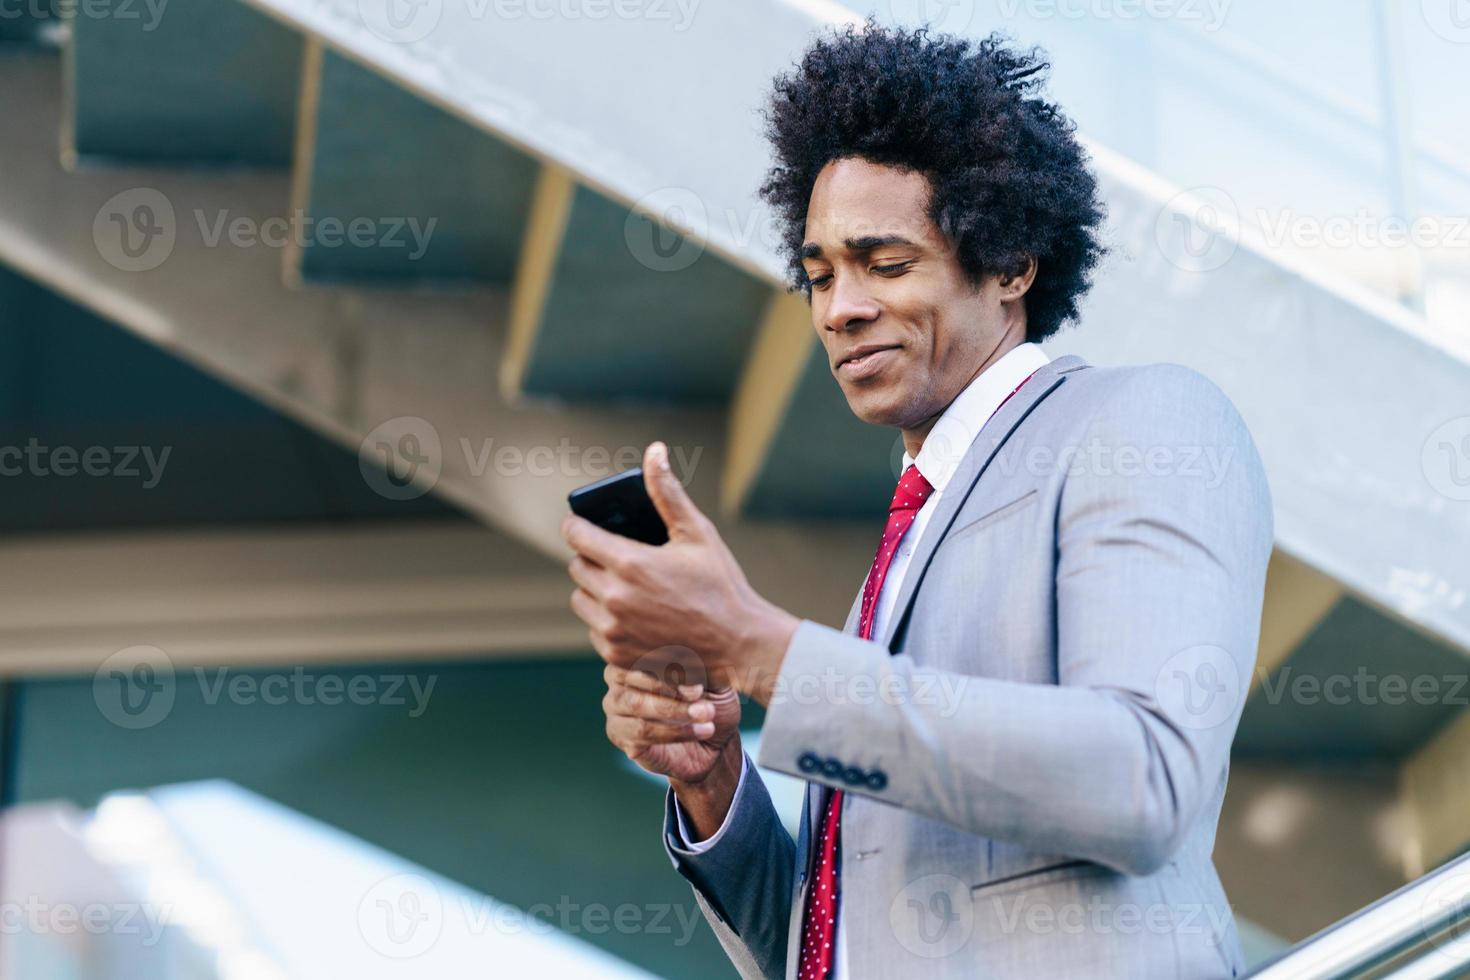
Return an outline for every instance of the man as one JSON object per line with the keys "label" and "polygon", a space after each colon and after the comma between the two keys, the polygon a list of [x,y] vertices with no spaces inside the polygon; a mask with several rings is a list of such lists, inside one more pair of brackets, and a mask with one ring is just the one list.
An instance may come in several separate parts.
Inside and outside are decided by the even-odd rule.
{"label": "man", "polygon": [[[794,282],[810,296],[813,324],[852,412],[903,433],[904,465],[868,577],[842,631],[797,618],[754,592],[710,521],[691,503],[656,442],[643,461],[651,496],[670,528],[670,543],[655,549],[568,518],[574,608],[606,663],[608,736],[637,763],[669,778],[664,843],[735,965],[745,977],[1216,977],[1243,971],[1240,943],[1211,856],[1232,741],[1253,667],[1273,524],[1268,488],[1251,438],[1229,400],[1201,374],[1174,364],[1099,369],[1072,355],[1052,360],[1035,344],[1074,317],[1099,253],[1096,187],[1066,119],[1035,94],[1044,64],[993,39],[978,44],[868,25],[816,42],[793,74],[779,78],[767,123],[778,161],[763,191],[786,222]],[[759,764],[810,780],[797,841],[792,842],[739,738],[740,693],[767,705]],[[705,681],[680,685],[650,668],[683,650],[696,659]]]}

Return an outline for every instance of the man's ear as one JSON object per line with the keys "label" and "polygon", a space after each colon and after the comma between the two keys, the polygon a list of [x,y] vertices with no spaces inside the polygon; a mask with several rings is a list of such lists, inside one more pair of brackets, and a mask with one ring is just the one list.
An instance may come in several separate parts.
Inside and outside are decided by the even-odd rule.
{"label": "man's ear", "polygon": [[1035,278],[1038,268],[1038,263],[1034,256],[1021,256],[1007,272],[1001,274],[998,285],[1002,302],[1018,300],[1029,290]]}

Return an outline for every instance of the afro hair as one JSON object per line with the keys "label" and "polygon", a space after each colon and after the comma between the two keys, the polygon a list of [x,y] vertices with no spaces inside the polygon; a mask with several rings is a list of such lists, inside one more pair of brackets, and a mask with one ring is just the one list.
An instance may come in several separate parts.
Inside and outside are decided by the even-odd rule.
{"label": "afro hair", "polygon": [[852,156],[924,175],[930,186],[929,218],[948,238],[969,282],[978,287],[988,275],[1021,273],[1029,256],[1038,260],[1037,276],[1025,298],[1028,341],[1043,340],[1078,315],[1078,302],[1090,287],[1090,274],[1106,250],[1097,236],[1105,214],[1073,123],[1039,94],[1050,66],[1040,50],[1017,51],[996,33],[980,41],[879,26],[870,18],[861,26],[849,25],[813,43],[794,70],[777,76],[763,119],[776,158],[759,192],[775,211],[793,288],[810,298],[810,285],[800,258],[810,194],[820,170],[831,161]]}

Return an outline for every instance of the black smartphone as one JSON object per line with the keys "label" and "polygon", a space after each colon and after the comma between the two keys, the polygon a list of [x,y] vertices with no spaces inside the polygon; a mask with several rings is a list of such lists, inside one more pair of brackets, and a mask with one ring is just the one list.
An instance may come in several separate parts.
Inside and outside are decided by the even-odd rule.
{"label": "black smartphone", "polygon": [[667,528],[647,492],[641,468],[633,468],[574,490],[567,496],[572,512],[607,530],[652,545],[662,545],[668,541]]}

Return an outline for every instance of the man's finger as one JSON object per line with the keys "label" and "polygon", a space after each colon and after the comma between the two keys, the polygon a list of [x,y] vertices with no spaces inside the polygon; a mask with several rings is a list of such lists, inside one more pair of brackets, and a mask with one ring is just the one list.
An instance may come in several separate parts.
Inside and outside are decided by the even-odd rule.
{"label": "man's finger", "polygon": [[605,666],[604,677],[609,686],[624,686],[689,701],[698,701],[704,692],[704,686],[700,684],[673,684],[649,671],[638,669],[631,669],[610,663]]}
{"label": "man's finger", "polygon": [[715,727],[713,722],[701,722],[679,725],[656,722],[624,716],[610,716],[607,721],[606,730],[608,736],[613,743],[623,748],[694,741],[701,741],[713,735]]}
{"label": "man's finger", "polygon": [[570,606],[575,615],[589,626],[591,634],[599,634],[607,630],[611,624],[611,616],[603,606],[589,593],[579,586],[573,593],[570,600]]}
{"label": "man's finger", "polygon": [[626,687],[611,687],[604,699],[604,709],[607,714],[624,716],[676,725],[684,725],[701,721],[712,721],[715,713],[713,702],[687,702],[681,699],[637,690]]}
{"label": "man's finger", "polygon": [[646,448],[643,463],[644,482],[653,503],[668,529],[670,538],[697,534],[702,525],[703,517],[672,470],[668,456],[668,447],[661,441],[655,441]]}
{"label": "man's finger", "polygon": [[574,551],[606,569],[614,569],[635,559],[638,549],[645,549],[651,546],[608,531],[575,514],[570,514],[562,521],[561,530],[563,539]]}
{"label": "man's finger", "polygon": [[568,566],[568,572],[573,581],[601,604],[606,594],[609,575],[605,569],[579,554],[572,559]]}

